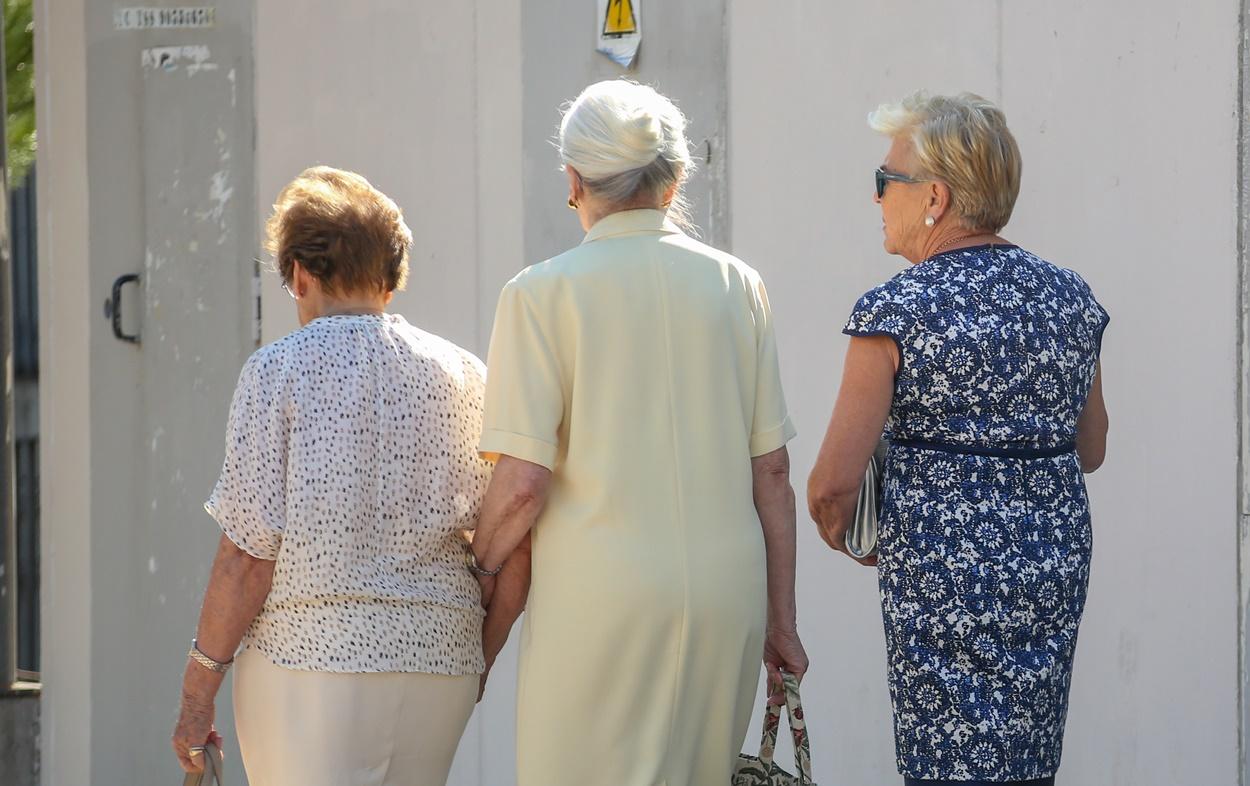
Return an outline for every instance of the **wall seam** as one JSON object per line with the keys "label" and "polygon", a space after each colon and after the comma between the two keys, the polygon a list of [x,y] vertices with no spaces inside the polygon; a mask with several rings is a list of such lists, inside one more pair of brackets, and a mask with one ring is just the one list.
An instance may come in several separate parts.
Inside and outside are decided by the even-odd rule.
{"label": "wall seam", "polygon": [[1004,87],[1004,53],[1005,17],[1004,0],[997,0],[996,9],[996,60],[995,64],[996,74],[996,102],[1000,108],[1003,107]]}
{"label": "wall seam", "polygon": [[1245,115],[1250,105],[1250,24],[1250,0],[1240,0],[1239,7],[1236,110],[1237,126],[1236,242],[1238,287],[1237,294],[1237,341],[1238,371],[1236,381],[1236,422],[1239,451],[1237,463],[1237,636],[1238,681],[1237,686],[1237,765],[1239,786],[1250,786],[1250,773],[1247,769],[1247,698],[1248,694],[1247,623],[1248,602],[1246,569],[1250,559],[1247,549],[1250,532],[1250,507],[1247,503],[1248,484],[1246,475],[1250,460],[1250,427],[1250,388],[1247,377],[1250,372],[1250,356],[1247,345],[1248,324],[1247,307],[1250,303],[1250,250],[1246,246],[1250,233],[1250,216],[1246,216],[1250,195],[1250,126]]}
{"label": "wall seam", "polygon": [[[483,229],[481,167],[482,149],[482,81],[480,55],[480,39],[482,34],[479,11],[480,0],[476,0],[472,7],[473,53],[472,61],[474,73],[473,80],[474,97],[473,104],[473,146],[474,212],[475,217],[473,282],[472,289],[473,311],[473,351],[483,357],[481,309],[482,287],[482,233]],[[486,725],[484,712],[478,711],[476,715],[476,734],[478,745],[473,768],[476,786],[483,786],[485,773],[483,752],[486,748]]]}
{"label": "wall seam", "polygon": [[482,345],[481,302],[482,270],[482,234],[484,223],[482,213],[482,184],[481,180],[482,134],[482,89],[480,51],[480,41],[481,33],[479,17],[479,2],[474,2],[472,9],[473,27],[473,49],[474,121],[473,125],[474,141],[473,145],[474,203],[476,229],[474,235],[473,303],[474,315],[474,346],[480,353]]}

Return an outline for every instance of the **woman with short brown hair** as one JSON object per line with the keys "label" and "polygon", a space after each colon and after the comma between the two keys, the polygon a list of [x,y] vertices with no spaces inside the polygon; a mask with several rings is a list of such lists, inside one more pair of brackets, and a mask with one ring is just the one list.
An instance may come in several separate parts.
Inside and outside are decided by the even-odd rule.
{"label": "woman with short brown hair", "polygon": [[355,173],[321,167],[307,170],[281,191],[267,227],[269,249],[297,309],[302,328],[256,351],[243,368],[231,407],[222,475],[205,507],[223,531],[184,676],[181,711],[172,744],[185,771],[199,771],[213,732],[214,697],[241,644],[234,688],[235,715],[244,766],[251,784],[443,784],[475,699],[483,666],[479,584],[466,567],[465,531],[474,527],[491,470],[475,451],[481,424],[485,369],[474,355],[385,311],[394,291],[405,286],[411,235],[396,204]]}

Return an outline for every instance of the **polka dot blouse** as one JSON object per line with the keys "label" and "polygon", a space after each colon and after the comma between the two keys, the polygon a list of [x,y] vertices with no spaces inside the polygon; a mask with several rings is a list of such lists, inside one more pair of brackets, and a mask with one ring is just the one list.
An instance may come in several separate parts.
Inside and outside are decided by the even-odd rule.
{"label": "polka dot blouse", "polygon": [[255,352],[242,369],[230,410],[222,475],[205,507],[235,544],[252,556],[276,561],[271,592],[244,639],[279,666],[302,670],[340,672],[424,672],[452,675],[477,674],[484,668],[480,637],[482,616],[478,583],[466,568],[467,547],[464,532],[474,528],[492,466],[480,458],[475,447],[481,430],[485,369],[477,357],[451,343],[413,327],[398,315],[324,317]]}

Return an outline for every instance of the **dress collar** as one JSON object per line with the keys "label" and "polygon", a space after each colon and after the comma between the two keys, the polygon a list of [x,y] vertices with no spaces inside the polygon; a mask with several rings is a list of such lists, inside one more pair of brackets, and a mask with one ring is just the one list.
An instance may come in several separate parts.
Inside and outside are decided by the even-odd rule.
{"label": "dress collar", "polygon": [[605,238],[644,233],[653,233],[668,234],[681,233],[681,229],[669,219],[664,211],[649,209],[634,209],[609,214],[593,225],[582,242],[584,244]]}

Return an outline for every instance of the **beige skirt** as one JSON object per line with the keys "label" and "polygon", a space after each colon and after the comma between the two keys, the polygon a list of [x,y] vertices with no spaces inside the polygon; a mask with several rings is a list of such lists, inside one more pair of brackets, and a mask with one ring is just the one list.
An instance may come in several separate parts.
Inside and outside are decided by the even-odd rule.
{"label": "beige skirt", "polygon": [[252,786],[444,786],[460,738],[476,703],[478,676],[448,676],[420,673],[340,673],[297,671],[275,666],[262,654],[250,647],[237,658],[233,687],[236,725],[244,768]]}

